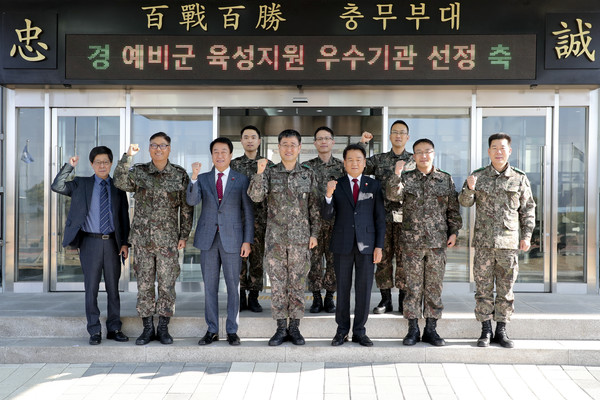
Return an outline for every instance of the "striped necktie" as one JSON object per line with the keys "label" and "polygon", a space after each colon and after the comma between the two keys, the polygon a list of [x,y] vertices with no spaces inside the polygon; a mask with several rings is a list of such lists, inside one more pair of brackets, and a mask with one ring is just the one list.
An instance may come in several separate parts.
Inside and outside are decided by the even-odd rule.
{"label": "striped necktie", "polygon": [[110,214],[108,190],[107,188],[108,184],[106,180],[102,180],[100,184],[101,187],[100,192],[100,233],[105,234],[110,234]]}

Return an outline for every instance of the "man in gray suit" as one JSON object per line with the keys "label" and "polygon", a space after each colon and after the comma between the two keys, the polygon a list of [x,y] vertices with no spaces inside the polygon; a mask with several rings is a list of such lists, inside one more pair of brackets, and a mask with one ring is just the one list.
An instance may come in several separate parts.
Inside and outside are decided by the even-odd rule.
{"label": "man in gray suit", "polygon": [[201,250],[201,267],[205,289],[205,318],[208,328],[204,337],[199,340],[198,345],[207,345],[218,339],[218,290],[220,270],[222,265],[227,289],[227,317],[226,326],[227,340],[230,345],[240,345],[240,339],[237,334],[239,315],[239,297],[240,273],[242,257],[247,257],[250,252],[250,245],[254,239],[254,217],[252,203],[247,194],[249,182],[246,176],[235,171],[230,168],[234,144],[227,138],[217,138],[209,145],[214,166],[209,172],[199,175],[202,163],[196,162],[192,164],[192,177],[187,191],[186,200],[189,205],[194,206],[202,202],[202,209],[195,233],[194,246]]}

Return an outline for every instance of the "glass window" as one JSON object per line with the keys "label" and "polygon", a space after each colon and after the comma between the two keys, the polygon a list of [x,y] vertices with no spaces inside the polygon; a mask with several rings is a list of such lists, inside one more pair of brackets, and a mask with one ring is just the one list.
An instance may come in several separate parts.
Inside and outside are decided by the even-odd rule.
{"label": "glass window", "polygon": [[[410,137],[405,149],[412,153],[412,145],[416,140],[424,138],[432,140],[435,146],[435,153],[434,166],[450,173],[454,181],[457,191],[460,190],[469,173],[470,157],[470,117],[468,109],[435,109],[425,110],[403,109],[390,109],[388,123],[388,134],[394,121],[403,120],[408,124]],[[469,210],[461,207],[461,213],[463,224],[455,247],[447,250],[447,259],[445,277],[445,282],[469,282]],[[391,149],[391,142],[387,148]],[[389,140],[389,134],[386,139]]]}
{"label": "glass window", "polygon": [[[89,159],[90,150],[97,146],[107,146],[113,153],[113,164],[111,172],[112,177],[119,155],[120,129],[120,118],[116,116],[59,116],[58,125],[57,143],[59,151],[57,162],[59,167],[69,162],[70,157],[75,155],[79,156],[79,161],[74,171],[74,175],[81,176],[92,176],[94,172]],[[62,244],[65,224],[71,203],[71,197],[59,195],[56,202],[56,207],[57,224],[56,228],[58,244],[56,254],[57,282],[83,282],[83,275],[77,249],[64,248]]]}
{"label": "glass window", "polygon": [[43,281],[44,223],[44,195],[45,191],[44,182],[44,110],[40,108],[20,108],[17,112],[17,142],[18,148],[21,153],[17,166],[17,191],[18,195],[17,206],[17,258],[16,262],[15,281]]}
{"label": "glass window", "polygon": [[544,223],[544,204],[543,200],[544,186],[550,181],[544,178],[544,170],[542,166],[542,154],[546,141],[546,115],[505,115],[503,116],[488,116],[483,118],[482,125],[483,138],[482,143],[482,167],[491,163],[488,153],[488,137],[495,133],[502,132],[510,134],[512,152],[509,159],[509,164],[525,172],[531,184],[531,189],[536,206],[535,226],[531,240],[531,249],[527,252],[519,251],[519,272],[516,283],[542,283],[544,279],[544,265],[546,252],[544,248],[543,234],[545,230]]}
{"label": "glass window", "polygon": [[583,107],[562,107],[559,112],[558,183],[557,181],[558,199],[557,232],[557,281],[562,282],[584,282],[585,278],[584,269],[585,261],[585,234],[586,230],[585,207],[586,181],[585,177],[586,165],[586,132],[587,110]]}
{"label": "glass window", "polygon": [[[5,171],[4,160],[6,159],[4,153],[4,144],[3,137],[0,137],[0,156],[2,160],[0,164],[0,293],[1,291],[4,279],[4,266],[3,262],[4,258],[4,253],[3,249],[4,241],[4,215],[5,211],[4,204],[4,169]],[[4,123],[0,119],[0,127]]]}
{"label": "glass window", "polygon": [[[202,165],[202,173],[209,171],[212,167],[212,163],[209,148],[212,137],[213,126],[212,119],[212,109],[138,109],[133,110],[132,123],[132,132],[131,143],[136,143],[140,145],[140,151],[134,158],[134,163],[141,163],[150,162],[149,149],[149,137],[156,132],[164,132],[171,137],[171,152],[169,158],[170,162],[182,166],[191,174],[191,164],[199,161]],[[194,224],[181,261],[181,273],[179,278],[180,282],[197,282],[202,280],[200,265],[200,251],[193,246],[194,234],[198,216],[201,210],[201,203],[196,208],[194,214]],[[135,275],[132,268],[130,280],[135,281]]]}

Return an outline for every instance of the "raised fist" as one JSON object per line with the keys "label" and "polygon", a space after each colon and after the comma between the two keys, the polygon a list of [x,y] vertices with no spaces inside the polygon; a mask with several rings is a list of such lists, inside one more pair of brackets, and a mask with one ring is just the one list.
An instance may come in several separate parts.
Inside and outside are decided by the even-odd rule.
{"label": "raised fist", "polygon": [[76,167],[78,163],[79,159],[79,156],[74,156],[69,159],[69,163],[72,167]]}
{"label": "raised fist", "polygon": [[127,153],[128,156],[133,156],[138,153],[140,149],[138,144],[130,144]]}
{"label": "raised fist", "polygon": [[400,175],[403,170],[404,167],[406,163],[402,160],[400,160],[396,162],[395,167],[395,173],[396,175]]}
{"label": "raised fist", "polygon": [[257,161],[257,174],[262,174],[266,168],[268,161],[266,158],[264,158]]}
{"label": "raised fist", "polygon": [[332,180],[328,182],[327,185],[326,197],[332,197],[337,185],[337,181],[333,180]]}
{"label": "raised fist", "polygon": [[474,190],[476,185],[477,177],[472,175],[470,175],[467,179],[467,185],[470,190]]}
{"label": "raised fist", "polygon": [[193,163],[192,164],[192,180],[196,180],[199,173],[200,173],[201,167],[201,163],[199,162],[195,162]]}
{"label": "raised fist", "polygon": [[373,139],[373,135],[369,132],[368,131],[364,131],[362,134],[361,139],[360,141],[365,144],[372,140]]}

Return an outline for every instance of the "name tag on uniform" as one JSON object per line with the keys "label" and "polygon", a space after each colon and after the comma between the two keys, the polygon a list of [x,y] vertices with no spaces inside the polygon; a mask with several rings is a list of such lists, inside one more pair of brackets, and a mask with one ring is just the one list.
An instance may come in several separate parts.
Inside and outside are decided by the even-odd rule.
{"label": "name tag on uniform", "polygon": [[393,218],[393,222],[400,223],[401,223],[403,218],[402,215],[402,211],[400,210],[393,210],[392,213]]}

